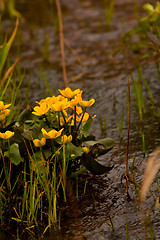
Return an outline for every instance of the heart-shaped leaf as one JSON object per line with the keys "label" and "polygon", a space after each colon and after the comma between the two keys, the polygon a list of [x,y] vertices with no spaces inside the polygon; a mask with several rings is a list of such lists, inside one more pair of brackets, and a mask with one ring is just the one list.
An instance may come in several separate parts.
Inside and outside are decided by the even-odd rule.
{"label": "heart-shaped leaf", "polygon": [[68,143],[66,147],[66,150],[70,156],[73,154],[75,155],[75,158],[78,157],[82,156],[84,152],[82,147],[78,147],[72,144],[73,143]]}
{"label": "heart-shaped leaf", "polygon": [[39,138],[39,134],[43,135],[42,134],[41,131],[41,127],[39,126],[33,126],[35,127],[31,128],[23,133],[22,132],[22,136],[29,140],[31,140]]}
{"label": "heart-shaped leaf", "polygon": [[34,119],[35,117],[32,113],[33,109],[32,108],[28,108],[24,110],[20,113],[20,114],[17,120],[17,123],[15,124],[19,125],[23,124],[25,121]]}
{"label": "heart-shaped leaf", "polygon": [[[97,157],[106,153],[113,148],[113,147],[115,143],[115,141],[113,139],[109,138],[105,138],[97,141],[87,141],[83,142],[82,146],[88,147],[89,148],[97,152],[96,154],[96,158]],[[94,153],[93,155],[95,155]]]}
{"label": "heart-shaped leaf", "polygon": [[90,115],[86,123],[82,126],[81,133],[83,135],[84,135],[88,132],[92,125],[93,120],[91,116]]}
{"label": "heart-shaped leaf", "polygon": [[18,144],[15,143],[11,145],[9,151],[6,151],[4,155],[8,157],[9,159],[10,157],[11,162],[16,165],[17,165],[21,162],[21,158],[19,150],[19,148]]}

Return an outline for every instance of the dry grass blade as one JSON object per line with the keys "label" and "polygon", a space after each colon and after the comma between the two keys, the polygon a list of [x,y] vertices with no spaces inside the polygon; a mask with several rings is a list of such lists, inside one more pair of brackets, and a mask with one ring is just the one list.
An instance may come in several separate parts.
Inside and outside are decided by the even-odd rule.
{"label": "dry grass blade", "polygon": [[10,38],[6,44],[6,42],[4,43],[2,49],[1,47],[0,56],[0,76],[1,74],[6,61],[8,54],[9,51],[12,45],[13,41],[15,38],[15,36],[17,32],[19,21],[17,18],[16,25],[12,34]]}
{"label": "dry grass blade", "polygon": [[156,149],[149,158],[148,160],[144,174],[142,187],[141,192],[140,200],[143,202],[145,201],[146,196],[153,181],[156,174],[160,168],[160,147]]}
{"label": "dry grass blade", "polygon": [[1,87],[10,74],[11,74],[15,67],[18,62],[19,62],[20,58],[16,59],[16,60],[13,64],[8,70],[5,74],[0,83],[0,87]]}

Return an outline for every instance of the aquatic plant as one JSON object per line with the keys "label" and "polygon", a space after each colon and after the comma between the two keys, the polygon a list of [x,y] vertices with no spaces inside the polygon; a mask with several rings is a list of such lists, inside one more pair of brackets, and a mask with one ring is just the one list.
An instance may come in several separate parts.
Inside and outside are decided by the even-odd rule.
{"label": "aquatic plant", "polygon": [[[79,89],[72,90],[68,87],[63,90],[59,90],[61,94],[57,96],[48,97],[39,101],[35,107],[26,109],[19,115],[17,120],[7,125],[7,119],[12,112],[9,110],[10,104],[5,104],[2,100],[0,104],[0,160],[1,170],[0,174],[1,190],[0,200],[3,206],[8,205],[10,214],[15,222],[20,222],[26,227],[32,226],[34,227],[39,225],[39,216],[41,216],[41,220],[46,222],[45,227],[56,225],[60,199],[67,202],[67,187],[69,180],[75,177],[87,168],[92,174],[102,174],[112,169],[112,167],[107,167],[102,165],[95,160],[97,157],[106,153],[113,147],[114,143],[113,139],[107,138],[96,141],[94,136],[86,135],[92,124],[94,116],[89,115],[86,110],[94,104],[95,100],[91,99],[88,101],[82,99],[82,95],[83,91]],[[5,221],[2,217],[1,224]],[[13,200],[13,193],[15,197]]]}
{"label": "aquatic plant", "polygon": [[104,0],[105,8],[105,17],[106,25],[109,26],[110,26],[114,12],[115,0],[110,0],[112,1],[106,0]]}
{"label": "aquatic plant", "polygon": [[[152,4],[146,3],[143,6],[143,8],[147,14],[144,18],[143,18],[139,16],[139,18],[137,26],[132,29],[123,36],[123,43],[125,43],[125,47],[124,51],[126,49],[126,45],[136,54],[141,53],[141,57],[140,55],[141,60],[149,58],[155,60],[159,59],[159,48],[160,32],[159,28],[160,16],[160,3],[158,0],[155,7]],[[137,38],[134,37],[136,36]]]}
{"label": "aquatic plant", "polygon": [[15,0],[11,0],[7,1],[5,0],[1,0],[0,3],[0,13],[2,16],[4,12],[5,12],[9,13],[10,17],[15,17],[20,19],[24,21],[24,19],[21,13],[18,11],[17,10],[15,6],[16,4],[15,5]]}

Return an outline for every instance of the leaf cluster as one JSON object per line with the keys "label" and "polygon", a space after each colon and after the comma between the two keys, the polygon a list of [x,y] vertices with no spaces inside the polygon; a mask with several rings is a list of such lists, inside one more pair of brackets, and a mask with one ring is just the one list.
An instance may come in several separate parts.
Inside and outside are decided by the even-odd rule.
{"label": "leaf cluster", "polygon": [[144,59],[151,58],[157,60],[159,59],[159,50],[160,30],[160,2],[158,1],[155,7],[151,4],[147,3],[143,5],[143,8],[147,14],[144,18],[140,17],[139,18],[137,26],[132,29],[123,36],[122,41],[124,45],[125,43],[125,50],[126,48],[126,44],[130,50],[131,49],[135,54],[141,54],[141,58]]}

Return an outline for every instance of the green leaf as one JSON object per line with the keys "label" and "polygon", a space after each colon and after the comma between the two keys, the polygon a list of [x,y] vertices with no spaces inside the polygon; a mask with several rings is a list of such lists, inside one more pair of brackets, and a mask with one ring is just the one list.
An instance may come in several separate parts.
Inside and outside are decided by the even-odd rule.
{"label": "green leaf", "polygon": [[108,150],[112,148],[114,146],[115,142],[113,139],[109,138],[105,138],[103,139],[97,141],[97,142],[104,145],[106,150]]}
{"label": "green leaf", "polygon": [[17,120],[17,124],[19,124],[20,125],[24,123],[25,121],[30,120],[34,118],[34,115],[32,113],[33,109],[32,108],[28,108],[26,109],[20,113],[20,114]]}
{"label": "green leaf", "polygon": [[91,116],[90,115],[86,123],[82,126],[81,133],[83,135],[84,135],[88,132],[92,125],[93,120]]}
{"label": "green leaf", "polygon": [[11,162],[16,165],[17,165],[21,162],[21,158],[19,150],[19,148],[18,144],[15,143],[11,145],[9,151],[6,151],[4,155],[9,158],[10,158]]}
{"label": "green leaf", "polygon": [[[83,142],[82,146],[84,146],[92,149],[95,145],[95,149],[97,146],[97,151],[99,151],[99,152],[98,156],[102,155],[106,153],[114,146],[115,142],[113,139],[109,138],[105,138],[97,141],[89,141]],[[104,147],[104,148],[101,146],[102,144]]]}
{"label": "green leaf", "polygon": [[150,14],[153,13],[154,9],[154,8],[151,4],[147,3],[143,5],[143,9],[148,13]]}
{"label": "green leaf", "polygon": [[18,20],[17,20],[15,28],[8,42],[4,44],[3,45],[0,51],[0,75],[1,77],[2,70],[6,61],[8,54],[8,53],[10,49],[16,34],[18,26]]}
{"label": "green leaf", "polygon": [[22,136],[29,140],[31,140],[39,138],[39,135],[43,134],[41,132],[41,127],[39,126],[33,126],[35,127],[31,128],[23,133],[22,132]]}
{"label": "green leaf", "polygon": [[68,143],[66,146],[66,150],[69,155],[71,156],[73,154],[75,155],[75,159],[77,157],[83,156],[82,155],[84,152],[82,147],[78,147],[72,144],[73,143]]}

